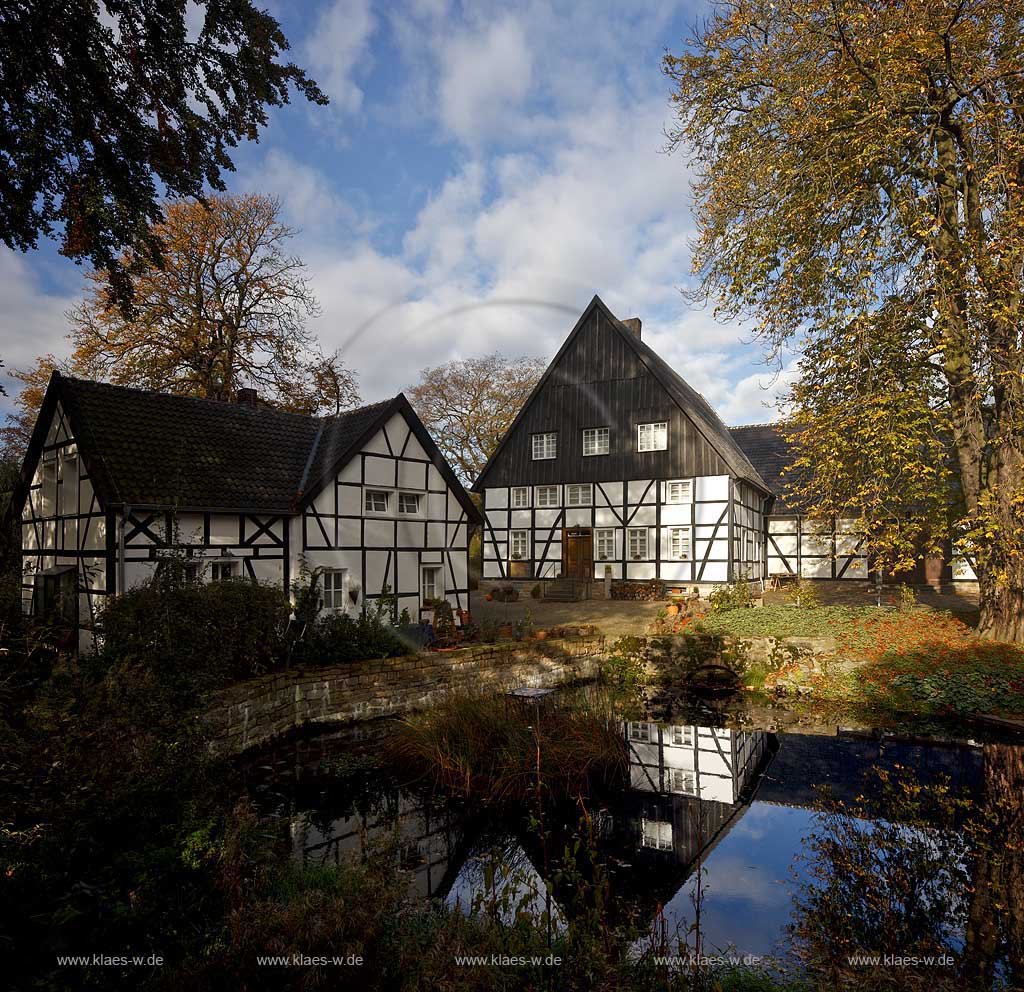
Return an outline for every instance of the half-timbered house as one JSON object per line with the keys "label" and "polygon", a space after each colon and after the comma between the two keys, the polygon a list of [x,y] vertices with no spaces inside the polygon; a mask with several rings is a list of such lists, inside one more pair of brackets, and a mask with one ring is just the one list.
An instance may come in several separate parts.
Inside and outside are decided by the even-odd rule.
{"label": "half-timbered house", "polygon": [[619,321],[596,295],[576,324],[473,485],[484,499],[483,576],[485,580],[603,579],[645,580],[657,578],[695,587],[762,575],[764,522],[773,495],[710,405],[642,340],[639,319]]}
{"label": "half-timbered house", "polygon": [[[732,436],[762,477],[777,495],[766,522],[765,565],[767,575],[834,580],[864,580],[870,578],[870,564],[866,554],[863,529],[859,520],[852,517],[819,518],[809,515],[805,506],[795,503],[787,493],[796,452],[790,440],[790,432],[783,423],[733,427]],[[948,543],[942,557],[922,554],[916,568],[902,577],[910,583],[936,586],[977,581],[971,561],[964,556],[955,555]]]}
{"label": "half-timbered house", "polygon": [[172,555],[199,581],[245,579],[278,585],[286,592],[314,570],[320,575],[324,609],[355,611],[383,596],[396,597],[397,608],[419,618],[433,599],[447,599],[455,609],[468,610],[468,549],[470,530],[479,520],[478,512],[404,395],[325,419],[287,413],[258,404],[252,391],[243,391],[239,404],[190,398],[75,379],[55,372],[43,400],[12,508],[22,521],[24,609],[42,616],[56,611],[80,631],[79,645],[90,646],[104,599],[149,579]]}

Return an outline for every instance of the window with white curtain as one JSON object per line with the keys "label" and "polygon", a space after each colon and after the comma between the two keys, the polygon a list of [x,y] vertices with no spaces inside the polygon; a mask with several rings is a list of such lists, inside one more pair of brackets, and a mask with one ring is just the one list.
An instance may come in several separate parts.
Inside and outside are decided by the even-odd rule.
{"label": "window with white curtain", "polygon": [[636,559],[646,559],[648,556],[648,533],[647,528],[630,528],[628,532],[628,548],[630,557]]}
{"label": "window with white curtain", "polygon": [[666,502],[672,504],[681,504],[691,502],[692,490],[692,485],[691,480],[677,480],[666,483]]}
{"label": "window with white curtain", "polygon": [[537,488],[537,507],[555,507],[559,505],[559,486],[541,486]]}
{"label": "window with white curtain", "polygon": [[609,427],[599,428],[583,429],[583,453],[585,457],[608,454],[609,450],[610,432]]}
{"label": "window with white curtain", "polygon": [[590,484],[577,484],[567,486],[567,505],[572,506],[578,506],[591,505],[592,501],[592,488]]}
{"label": "window with white curtain", "polygon": [[657,422],[638,425],[638,451],[645,452],[667,449],[667,432],[668,426],[667,422]]}
{"label": "window with white curtain", "polygon": [[690,528],[685,528],[675,527],[670,529],[670,557],[679,560],[688,560],[691,556]]}

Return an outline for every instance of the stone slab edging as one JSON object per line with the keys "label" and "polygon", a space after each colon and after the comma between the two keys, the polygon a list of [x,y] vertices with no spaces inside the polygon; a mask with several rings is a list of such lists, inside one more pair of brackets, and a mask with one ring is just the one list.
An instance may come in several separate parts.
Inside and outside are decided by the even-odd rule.
{"label": "stone slab edging", "polygon": [[582,637],[472,645],[454,650],[339,663],[315,668],[298,668],[271,673],[227,687],[209,696],[202,720],[212,750],[220,755],[237,753],[309,724],[338,724],[403,714],[428,707],[452,692],[500,692],[522,687],[548,688],[597,678],[605,652],[605,638],[599,634]]}

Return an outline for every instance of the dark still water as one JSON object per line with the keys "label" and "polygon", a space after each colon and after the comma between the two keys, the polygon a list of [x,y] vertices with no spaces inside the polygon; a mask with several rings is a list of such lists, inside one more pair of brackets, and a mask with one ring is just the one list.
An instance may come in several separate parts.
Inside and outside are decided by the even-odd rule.
{"label": "dark still water", "polygon": [[[658,929],[693,946],[698,905],[701,948],[784,958],[854,947],[899,954],[910,949],[983,956],[995,986],[1024,948],[1024,850],[1019,849],[1024,798],[1024,750],[1016,744],[858,733],[807,734],[677,723],[615,721],[623,755],[621,779],[586,799],[593,851],[608,881],[608,918],[632,923],[640,941]],[[418,894],[468,908],[503,887],[512,897],[504,904],[549,911],[556,927],[570,909],[551,866],[581,823],[578,803],[553,803],[543,811],[548,842],[542,841],[535,812],[445,798],[397,774],[384,757],[393,725],[383,721],[347,734],[331,733],[296,739],[247,758],[242,770],[246,787],[264,813],[278,818],[295,858],[309,864],[334,863],[395,835]],[[556,878],[549,897],[544,878]]]}

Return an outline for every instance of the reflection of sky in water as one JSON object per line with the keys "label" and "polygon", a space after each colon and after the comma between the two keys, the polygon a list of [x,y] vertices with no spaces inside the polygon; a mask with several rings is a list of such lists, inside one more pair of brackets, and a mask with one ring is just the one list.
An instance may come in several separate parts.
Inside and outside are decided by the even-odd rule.
{"label": "reflection of sky in water", "polygon": [[[511,924],[518,912],[524,911],[538,920],[545,916],[547,900],[545,882],[520,846],[512,844],[495,859],[491,854],[467,858],[460,869],[445,900],[448,906],[459,906],[463,912],[469,913],[481,897],[488,901],[494,897],[499,908],[498,915],[506,924]],[[560,930],[564,925],[564,918],[558,905],[552,902],[551,913],[554,926]],[[488,891],[486,872],[488,861],[494,872],[492,891]]]}
{"label": "reflection of sky in water", "polygon": [[[739,952],[765,955],[774,953],[785,927],[791,922],[793,883],[791,868],[802,848],[801,839],[807,835],[814,823],[813,811],[764,804],[755,801],[714,849],[705,864],[702,926],[706,950],[734,945]],[[680,934],[684,933],[693,915],[692,895],[696,881],[692,879],[663,907],[670,935],[678,923]]]}

